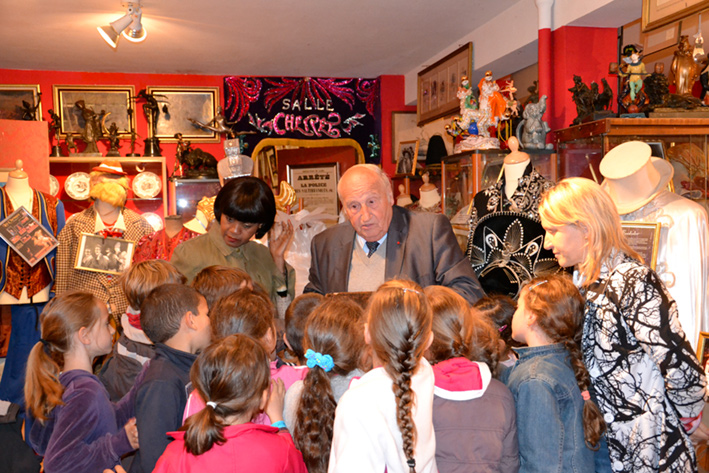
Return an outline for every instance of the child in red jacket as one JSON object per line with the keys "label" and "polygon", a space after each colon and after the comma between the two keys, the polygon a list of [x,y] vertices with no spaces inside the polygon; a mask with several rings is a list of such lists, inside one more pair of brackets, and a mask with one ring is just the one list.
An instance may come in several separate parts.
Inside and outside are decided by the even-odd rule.
{"label": "child in red jacket", "polygon": [[269,358],[261,344],[246,335],[236,334],[225,338],[207,347],[198,357],[192,367],[190,375],[192,383],[200,397],[206,401],[207,407],[187,419],[184,431],[168,433],[175,439],[167,448],[158,461],[154,473],[169,472],[208,471],[212,473],[239,471],[257,471],[265,473],[307,473],[301,454],[294,446],[291,436],[285,428],[255,424],[249,421],[261,410],[267,409],[271,419],[281,420],[275,423],[283,425],[282,416],[284,390],[282,382],[274,383],[274,393],[270,393],[270,381]]}

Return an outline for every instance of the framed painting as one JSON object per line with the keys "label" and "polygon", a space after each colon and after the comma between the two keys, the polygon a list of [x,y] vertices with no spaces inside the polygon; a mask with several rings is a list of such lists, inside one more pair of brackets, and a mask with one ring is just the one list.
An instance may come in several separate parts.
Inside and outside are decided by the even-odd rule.
{"label": "framed painting", "polygon": [[339,215],[339,201],[337,193],[337,186],[340,176],[339,163],[319,163],[317,164],[287,165],[288,182],[294,189],[298,198],[303,200],[303,208],[312,211],[320,207],[325,214]]}
{"label": "framed painting", "polygon": [[412,141],[405,141],[399,143],[396,163],[395,172],[396,177],[414,176],[415,175],[418,152],[419,141],[416,140]]}
{"label": "framed painting", "polygon": [[130,266],[132,259],[134,250],[135,242],[131,240],[125,240],[120,238],[104,237],[101,235],[86,233],[82,233],[80,241],[79,251],[77,253],[75,263],[75,269],[112,274],[120,274]]}
{"label": "framed painting", "polygon": [[[200,126],[196,123],[207,125],[214,119],[218,112],[219,96],[219,87],[147,87],[147,92],[154,95],[158,99],[161,108],[158,116],[155,137],[165,142],[178,142],[174,134],[181,133],[183,139],[195,142],[219,142],[221,138],[216,131]],[[152,129],[148,132],[152,135]]]}
{"label": "framed painting", "polygon": [[68,85],[53,85],[53,97],[56,110],[60,118],[59,137],[66,138],[69,133],[80,135],[85,127],[84,113],[79,103],[83,100],[83,106],[87,111],[92,111],[100,117],[107,129],[112,123],[116,123],[119,137],[125,138],[130,137],[135,130],[134,100],[135,95],[134,86],[90,86]]}
{"label": "framed painting", "polygon": [[709,0],[642,0],[642,7],[641,28],[644,33],[669,24],[676,21],[703,10],[709,8]]}
{"label": "framed painting", "polygon": [[452,114],[458,110],[460,105],[456,93],[461,76],[468,75],[472,68],[472,60],[473,46],[470,42],[418,73],[418,125],[420,126],[441,117]]}
{"label": "framed painting", "polygon": [[40,98],[41,94],[39,85],[20,85],[2,84],[0,87],[0,119],[23,120],[41,120],[42,116],[41,103]]}

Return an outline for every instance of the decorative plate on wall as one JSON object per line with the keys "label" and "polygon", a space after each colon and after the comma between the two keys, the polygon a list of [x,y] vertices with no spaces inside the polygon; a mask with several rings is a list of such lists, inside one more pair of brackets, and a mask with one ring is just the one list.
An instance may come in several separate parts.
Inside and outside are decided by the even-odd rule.
{"label": "decorative plate on wall", "polygon": [[65,181],[64,188],[68,196],[75,200],[86,200],[89,198],[90,186],[90,175],[84,172],[77,172],[70,175]]}
{"label": "decorative plate on wall", "polygon": [[159,194],[162,188],[162,183],[160,177],[154,173],[147,171],[138,173],[133,180],[132,187],[135,195],[140,198],[154,198]]}
{"label": "decorative plate on wall", "polygon": [[50,195],[55,196],[59,193],[60,189],[60,185],[59,182],[55,176],[51,175],[49,175],[49,189]]}

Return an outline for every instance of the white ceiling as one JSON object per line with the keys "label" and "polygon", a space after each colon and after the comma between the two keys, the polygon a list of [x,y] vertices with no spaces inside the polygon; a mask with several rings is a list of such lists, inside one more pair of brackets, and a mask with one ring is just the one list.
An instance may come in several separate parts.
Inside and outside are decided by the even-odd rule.
{"label": "white ceiling", "polygon": [[114,51],[100,37],[96,29],[121,17],[126,12],[119,0],[0,0],[4,28],[0,28],[0,67],[8,69],[221,75],[360,77],[373,77],[384,74],[405,74],[421,66],[424,62],[521,0],[342,0],[143,0],[143,24],[149,32],[146,41],[136,44],[122,39]]}

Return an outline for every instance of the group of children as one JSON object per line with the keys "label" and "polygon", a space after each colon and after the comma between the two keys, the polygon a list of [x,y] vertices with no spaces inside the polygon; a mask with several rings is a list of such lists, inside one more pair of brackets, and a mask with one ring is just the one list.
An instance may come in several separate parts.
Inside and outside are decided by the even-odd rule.
{"label": "group of children", "polygon": [[[156,260],[137,263],[123,275],[123,286],[131,306],[121,320],[122,334],[115,344],[105,304],[87,293],[65,293],[52,300],[41,315],[41,339],[29,355],[25,396],[28,412],[36,419],[29,439],[43,459],[46,473],[73,471],[99,472],[122,465],[130,472],[227,471],[298,472],[356,472],[559,471],[594,472],[594,455],[606,426],[588,391],[589,375],[582,363],[580,345],[584,302],[571,280],[559,274],[531,280],[522,290],[517,304],[505,297],[484,298],[472,307],[455,291],[436,285],[423,289],[411,281],[390,280],[373,293],[365,309],[343,295],[325,296],[307,294],[296,297],[286,312],[283,352],[277,352],[276,310],[270,299],[242,270],[214,266],[204,269],[189,287],[170,263]],[[93,375],[95,358],[111,353],[97,377]]]}

